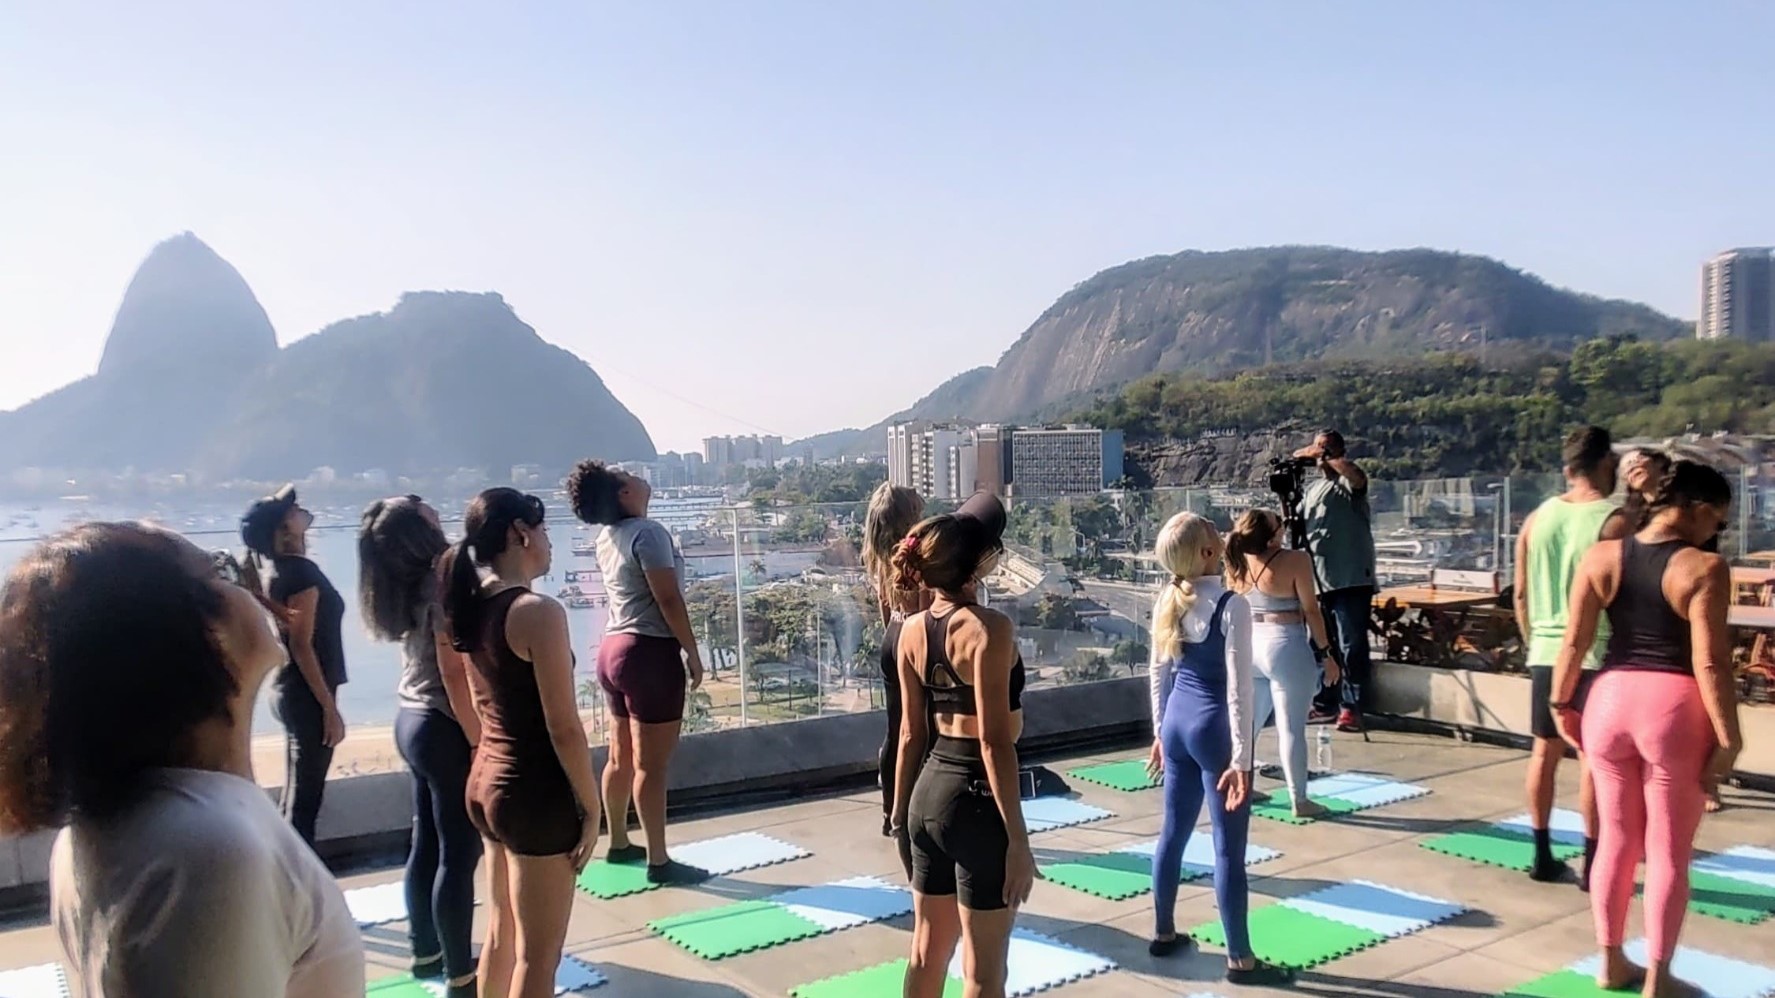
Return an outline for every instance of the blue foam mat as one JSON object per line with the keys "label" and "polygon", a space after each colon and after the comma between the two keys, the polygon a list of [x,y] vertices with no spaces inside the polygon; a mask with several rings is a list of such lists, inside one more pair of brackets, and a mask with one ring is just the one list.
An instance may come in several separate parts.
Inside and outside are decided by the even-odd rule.
{"label": "blue foam mat", "polygon": [[50,963],[0,972],[0,998],[69,998],[71,990],[62,968],[57,964]]}
{"label": "blue foam mat", "polygon": [[1043,797],[1020,802],[1025,823],[1029,832],[1042,832],[1089,823],[1115,817],[1114,813],[1070,798],[1060,797]]}
{"label": "blue foam mat", "polygon": [[1389,939],[1413,933],[1464,913],[1468,909],[1461,904],[1365,881],[1357,881],[1337,885],[1280,902],[1288,907],[1377,933]]}

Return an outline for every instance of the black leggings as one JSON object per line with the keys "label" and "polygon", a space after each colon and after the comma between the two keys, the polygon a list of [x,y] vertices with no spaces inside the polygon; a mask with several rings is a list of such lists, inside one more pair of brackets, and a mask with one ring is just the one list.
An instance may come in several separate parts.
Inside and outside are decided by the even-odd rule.
{"label": "black leggings", "polygon": [[413,772],[414,810],[412,838],[405,879],[411,940],[415,962],[425,962],[441,953],[447,978],[456,979],[476,973],[472,941],[476,871],[483,845],[467,814],[466,787],[473,753],[458,722],[438,710],[403,707],[396,716],[395,737],[400,753]]}
{"label": "black leggings", "polygon": [[961,907],[974,911],[1003,910],[1009,836],[988,785],[978,740],[938,736],[927,761],[923,766],[911,798],[907,828],[912,889],[918,893],[933,896],[957,896]]}
{"label": "black leggings", "polygon": [[896,789],[895,783],[898,748],[902,728],[903,696],[899,681],[897,654],[898,639],[902,628],[902,621],[896,619],[889,622],[884,635],[880,657],[886,714],[886,735],[879,754],[879,774],[884,817],[891,817]]}
{"label": "black leggings", "polygon": [[[280,799],[281,812],[311,849],[316,842],[316,827],[323,800],[326,781],[335,750],[325,744],[325,717],[323,709],[306,682],[297,674],[291,681],[278,681],[272,711],[286,729],[286,761],[284,786]],[[293,672],[295,667],[287,667],[287,672]]]}

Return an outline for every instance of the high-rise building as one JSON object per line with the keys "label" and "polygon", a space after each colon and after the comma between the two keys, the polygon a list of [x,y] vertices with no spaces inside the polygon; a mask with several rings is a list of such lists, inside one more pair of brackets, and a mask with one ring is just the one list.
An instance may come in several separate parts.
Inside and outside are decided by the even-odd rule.
{"label": "high-rise building", "polygon": [[1011,435],[1012,494],[1018,497],[1039,497],[1095,494],[1123,476],[1123,436],[1121,431],[1079,426],[1056,428],[1017,428]]}
{"label": "high-rise building", "polygon": [[761,437],[753,435],[738,437],[729,436],[705,438],[703,442],[703,456],[706,464],[712,468],[721,468],[736,464],[770,467],[774,467],[782,461],[783,437],[773,435]]}
{"label": "high-rise building", "polygon": [[1756,342],[1775,342],[1775,249],[1760,247],[1729,250],[1706,262],[1702,267],[1701,309],[1696,336],[1701,339],[1738,339]]}
{"label": "high-rise building", "polygon": [[703,456],[706,464],[712,467],[719,468],[735,463],[734,454],[734,441],[732,437],[712,437],[703,439]]}
{"label": "high-rise building", "polygon": [[889,426],[887,432],[888,439],[887,460],[889,482],[898,487],[915,487],[912,468],[913,437],[922,435],[924,425],[916,423],[896,423]]}
{"label": "high-rise building", "polygon": [[928,499],[963,499],[974,491],[977,476],[973,429],[965,425],[912,422],[891,425],[888,430],[888,459],[889,481],[895,485],[912,488]]}
{"label": "high-rise building", "polygon": [[975,472],[973,489],[988,491],[1002,497],[1009,494],[1008,488],[1012,481],[1011,472],[1012,449],[1010,443],[1014,430],[1011,426],[985,425],[975,429]]}

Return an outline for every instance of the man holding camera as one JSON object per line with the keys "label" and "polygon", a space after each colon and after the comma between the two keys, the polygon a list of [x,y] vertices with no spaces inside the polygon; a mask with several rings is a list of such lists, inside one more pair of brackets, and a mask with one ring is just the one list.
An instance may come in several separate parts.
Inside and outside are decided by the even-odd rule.
{"label": "man holding camera", "polygon": [[1333,702],[1337,707],[1335,715],[1338,731],[1361,732],[1364,691],[1371,674],[1369,626],[1376,581],[1376,556],[1368,497],[1368,479],[1363,470],[1347,457],[1344,438],[1336,429],[1320,432],[1313,444],[1296,452],[1295,457],[1315,461],[1323,476],[1306,484],[1302,496],[1302,509],[1321,607],[1343,675],[1335,700],[1315,706],[1314,720],[1331,720]]}

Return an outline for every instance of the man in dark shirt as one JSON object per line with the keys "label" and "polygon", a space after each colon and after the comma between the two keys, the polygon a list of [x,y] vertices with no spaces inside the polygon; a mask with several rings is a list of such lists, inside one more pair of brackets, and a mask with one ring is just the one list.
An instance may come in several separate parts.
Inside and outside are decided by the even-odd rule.
{"label": "man in dark shirt", "polygon": [[[1320,604],[1342,672],[1335,717],[1340,731],[1361,731],[1365,687],[1371,676],[1369,630],[1376,579],[1376,559],[1366,473],[1347,456],[1344,438],[1336,429],[1320,432],[1313,444],[1296,452],[1296,456],[1317,461],[1322,476],[1304,486],[1302,507]],[[1325,721],[1332,717],[1329,703],[1315,707],[1314,720]]]}

